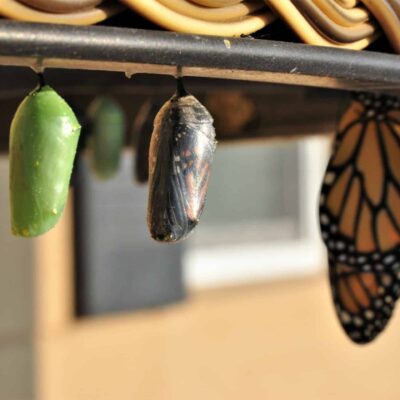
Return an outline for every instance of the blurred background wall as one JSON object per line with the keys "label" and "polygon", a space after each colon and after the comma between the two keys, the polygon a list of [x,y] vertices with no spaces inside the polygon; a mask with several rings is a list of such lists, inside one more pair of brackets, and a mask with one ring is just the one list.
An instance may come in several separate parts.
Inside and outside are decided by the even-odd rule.
{"label": "blurred background wall", "polygon": [[[0,400],[104,400],[117,399],[186,400],[299,399],[310,400],[399,398],[398,372],[400,365],[399,317],[395,316],[384,334],[369,346],[357,347],[345,337],[336,319],[328,285],[325,255],[317,229],[317,208],[319,184],[327,161],[334,118],[342,94],[255,84],[249,91],[263,118],[248,128],[249,136],[223,136],[216,154],[205,213],[196,233],[179,247],[166,247],[149,241],[145,222],[146,188],[135,185],[132,180],[132,151],[126,148],[120,173],[108,184],[98,183],[88,171],[75,176],[70,198],[61,223],[46,235],[34,240],[15,239],[9,233],[9,222],[7,154],[3,154],[0,163]],[[78,77],[58,72],[59,87],[82,109],[102,87],[97,82],[83,91]],[[12,113],[29,85],[22,80],[15,80],[18,91],[3,91],[1,123],[3,149]],[[148,86],[126,87],[125,78],[121,80],[114,93],[129,112],[132,98],[138,103],[143,99],[136,93]],[[297,126],[303,134],[310,132],[309,139],[285,140]],[[193,87],[202,97],[209,87],[202,81],[193,81]],[[170,96],[171,87],[159,85],[163,102]],[[322,104],[321,120],[311,118],[318,104]],[[287,113],[288,96],[296,103],[295,112]],[[263,131],[277,133],[274,139],[261,136]]]}
{"label": "blurred background wall", "polygon": [[34,340],[33,336],[34,330],[34,307],[33,300],[35,261],[33,257],[34,242],[15,238],[11,234],[9,222],[8,175],[8,157],[2,156],[0,161],[0,266],[0,399],[32,399],[34,394]]}

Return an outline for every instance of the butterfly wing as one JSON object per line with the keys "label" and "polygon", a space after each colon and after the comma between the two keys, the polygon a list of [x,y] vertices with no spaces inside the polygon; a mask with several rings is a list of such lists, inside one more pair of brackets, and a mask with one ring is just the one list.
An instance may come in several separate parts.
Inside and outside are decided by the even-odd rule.
{"label": "butterfly wing", "polygon": [[393,97],[359,94],[354,99],[344,114],[339,124],[334,150],[325,175],[320,198],[320,221],[322,237],[328,249],[331,283],[333,296],[340,322],[351,339],[359,343],[366,343],[372,340],[383,330],[391,315],[396,301],[400,294],[400,184],[400,125],[397,119],[399,105],[397,99]]}

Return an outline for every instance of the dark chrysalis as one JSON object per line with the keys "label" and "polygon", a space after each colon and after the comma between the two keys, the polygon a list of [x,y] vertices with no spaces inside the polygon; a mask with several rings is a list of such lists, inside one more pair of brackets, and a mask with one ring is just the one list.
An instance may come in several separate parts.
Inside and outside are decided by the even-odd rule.
{"label": "dark chrysalis", "polygon": [[174,96],[167,102],[163,106],[156,117],[150,145],[149,160],[149,176],[148,225],[152,238],[162,242],[175,242],[185,239],[192,231],[197,224],[204,208],[213,156],[216,147],[215,132],[213,125],[213,119],[207,110],[196,98],[185,91],[181,79],[178,79],[178,88]]}
{"label": "dark chrysalis", "polygon": [[135,160],[133,166],[135,171],[133,171],[136,182],[144,184],[148,182],[149,174],[149,150],[153,127],[154,120],[160,108],[161,103],[148,100],[141,106],[135,119],[132,134],[132,144],[134,148],[135,156]]}
{"label": "dark chrysalis", "polygon": [[392,314],[397,300],[400,295],[400,98],[389,96],[359,93],[354,95],[352,101],[340,121],[334,149],[324,180],[320,200],[320,221],[323,240],[328,247],[330,279],[336,310],[340,321],[346,333],[355,343],[369,343],[384,329]]}

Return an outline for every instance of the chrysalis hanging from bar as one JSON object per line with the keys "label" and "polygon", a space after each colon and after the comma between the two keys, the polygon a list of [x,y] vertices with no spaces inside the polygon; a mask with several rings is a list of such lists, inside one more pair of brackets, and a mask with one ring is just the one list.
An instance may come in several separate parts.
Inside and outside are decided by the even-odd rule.
{"label": "chrysalis hanging from bar", "polygon": [[204,208],[214,150],[216,149],[215,130],[213,124],[213,119],[205,107],[193,96],[187,93],[179,77],[177,91],[173,97],[163,105],[156,117],[150,145],[149,158],[149,194],[147,219],[150,232],[153,239],[163,242],[177,242],[184,239],[190,234],[197,224]]}
{"label": "chrysalis hanging from bar", "polygon": [[135,154],[133,165],[133,174],[136,182],[142,184],[147,184],[149,179],[149,152],[150,144],[153,128],[154,120],[162,104],[161,102],[147,100],[140,108],[136,117],[133,125],[131,141],[134,155]]}

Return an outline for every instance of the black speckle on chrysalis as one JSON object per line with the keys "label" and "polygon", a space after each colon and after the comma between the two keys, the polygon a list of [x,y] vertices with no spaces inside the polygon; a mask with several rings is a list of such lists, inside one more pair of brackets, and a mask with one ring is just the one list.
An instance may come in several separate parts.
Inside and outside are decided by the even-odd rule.
{"label": "black speckle on chrysalis", "polygon": [[192,231],[197,224],[204,208],[210,173],[211,166],[216,145],[213,119],[207,110],[196,98],[185,91],[181,79],[178,79],[177,91],[173,97],[163,105],[156,117],[149,150],[149,176],[148,225],[152,238],[158,241],[167,242],[175,242],[185,239]]}

